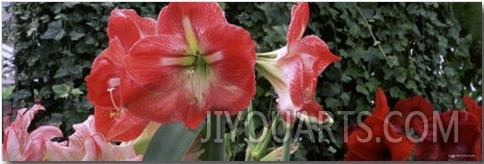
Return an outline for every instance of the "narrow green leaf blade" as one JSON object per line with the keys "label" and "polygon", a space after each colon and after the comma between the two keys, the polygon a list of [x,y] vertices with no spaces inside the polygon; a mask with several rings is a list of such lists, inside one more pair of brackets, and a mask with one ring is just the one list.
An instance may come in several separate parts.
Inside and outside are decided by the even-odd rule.
{"label": "narrow green leaf blade", "polygon": [[144,156],[143,161],[182,161],[183,157],[186,153],[193,141],[196,137],[204,125],[203,123],[197,130],[193,131],[186,128],[184,124],[180,122],[165,124],[160,127],[155,134],[152,139],[148,147]]}

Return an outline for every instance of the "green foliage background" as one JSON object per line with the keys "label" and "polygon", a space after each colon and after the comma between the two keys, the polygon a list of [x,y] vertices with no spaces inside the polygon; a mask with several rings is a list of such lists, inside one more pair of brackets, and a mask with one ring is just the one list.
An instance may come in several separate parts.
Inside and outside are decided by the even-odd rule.
{"label": "green foliage background", "polygon": [[[310,143],[306,134],[299,138],[301,146],[292,160],[343,160],[344,154],[342,133],[343,129],[343,115],[336,115],[336,111],[370,111],[373,105],[374,95],[377,87],[382,87],[389,98],[389,105],[393,106],[399,99],[419,94],[423,95],[433,103],[437,111],[463,107],[462,102],[463,95],[470,95],[475,99],[481,95],[482,76],[481,35],[481,13],[479,8],[468,8],[477,4],[469,3],[310,3],[311,17],[306,34],[314,34],[326,41],[332,52],[343,58],[341,62],[335,63],[326,69],[320,77],[317,92],[317,100],[323,105],[325,110],[334,114],[335,123],[329,128],[336,137],[335,141],[331,140],[327,131],[321,134],[313,130],[316,138],[323,137],[322,141]],[[37,124],[59,124],[67,137],[72,131],[72,124],[84,121],[93,112],[93,108],[86,98],[87,89],[83,78],[89,73],[93,59],[108,45],[106,29],[107,21],[111,11],[114,7],[135,9],[142,16],[156,18],[160,10],[166,3],[79,3],[75,2],[63,3],[11,3],[7,9],[13,15],[10,21],[3,24],[3,41],[15,42],[15,56],[14,63],[17,67],[17,79],[14,90],[10,98],[16,108],[31,106],[36,101],[46,106],[47,110],[36,116]],[[285,36],[290,19],[291,3],[220,3],[229,22],[243,27],[251,33],[254,40],[258,43],[257,52],[266,52],[285,46]],[[275,110],[275,94],[267,81],[258,74],[257,79],[257,93],[253,103],[256,110],[266,113]],[[243,160],[246,146],[243,137],[238,137],[238,141],[229,154],[231,160]],[[244,131],[243,126],[233,131],[242,136]],[[271,142],[269,147],[281,145],[279,143]],[[356,123],[355,117],[351,116],[349,122]],[[256,125],[260,131],[262,125],[259,121]],[[282,130],[278,130],[278,135],[283,135]],[[310,128],[302,125],[303,129]]]}

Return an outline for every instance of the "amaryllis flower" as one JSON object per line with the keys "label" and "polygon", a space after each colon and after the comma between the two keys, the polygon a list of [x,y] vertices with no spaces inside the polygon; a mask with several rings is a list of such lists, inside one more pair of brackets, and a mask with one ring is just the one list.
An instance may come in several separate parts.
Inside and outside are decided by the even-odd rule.
{"label": "amaryllis flower", "polygon": [[[422,96],[415,96],[413,97],[399,100],[395,106],[394,111],[399,112],[398,114],[401,114],[401,116],[397,115],[390,116],[390,122],[397,128],[398,132],[403,134],[408,133],[409,128],[405,130],[407,122],[409,123],[408,127],[413,129],[417,135],[426,135],[424,136],[427,140],[432,138],[432,134],[427,131],[434,127],[431,127],[428,122],[434,115],[433,110],[434,109],[432,104]],[[428,133],[424,134],[425,130]],[[437,115],[439,113],[434,113]]]}
{"label": "amaryllis flower", "polygon": [[[133,83],[127,78],[123,78],[125,71],[125,66],[127,53],[131,48],[133,44],[143,38],[156,34],[156,20],[149,18],[143,18],[136,14],[135,10],[127,9],[114,9],[109,18],[108,27],[109,47],[102,52],[94,61],[92,67],[90,75],[85,78],[88,89],[88,99],[95,105],[95,126],[108,140],[121,141],[128,141],[133,139],[140,135],[148,121],[131,114],[125,108],[129,102],[123,102],[120,87],[120,83]],[[136,85],[131,85],[131,87],[136,87]]]}
{"label": "amaryllis flower", "polygon": [[473,99],[468,96],[464,96],[464,104],[468,112],[473,115],[481,122],[478,126],[482,126],[482,107],[477,104]]}
{"label": "amaryllis flower", "polygon": [[[405,135],[398,133],[397,129],[389,120],[385,120],[389,112],[389,108],[387,104],[387,100],[385,95],[381,88],[378,88],[376,96],[375,105],[370,116],[365,119],[363,125],[351,132],[348,138],[347,148],[348,150],[345,159],[350,161],[357,160],[377,161],[386,160],[407,160],[411,155],[415,145],[414,141]],[[387,134],[385,131],[386,128]]]}
{"label": "amaryllis flower", "polygon": [[464,99],[464,103],[468,113],[469,113],[475,116],[479,120],[478,129],[480,135],[477,138],[475,143],[474,150],[475,159],[479,161],[482,161],[482,117],[482,107],[480,106],[468,96],[465,96]]}
{"label": "amaryllis flower", "polygon": [[267,53],[258,54],[256,68],[258,72],[265,76],[274,88],[278,96],[278,108],[282,116],[286,122],[293,122],[297,116],[307,118],[313,122],[323,123],[332,122],[332,118],[323,112],[322,108],[315,99],[315,91],[318,77],[327,66],[333,62],[340,60],[341,58],[332,54],[325,42],[318,37],[314,35],[307,36],[302,38],[309,20],[309,7],[307,3],[300,2],[293,6],[291,13],[291,20],[287,35],[287,45],[280,49]]}
{"label": "amaryllis flower", "polygon": [[237,26],[227,23],[222,10],[217,3],[171,3],[161,10],[158,18],[157,27],[158,35],[145,37],[133,44],[125,64],[127,75],[121,78],[120,89],[124,108],[130,112],[142,118],[162,123],[166,122],[183,121],[187,127],[193,129],[197,128],[207,115],[207,111],[228,111],[229,114],[233,114],[245,108],[255,93],[255,77],[254,73],[255,55],[255,44],[248,32]]}
{"label": "amaryllis flower", "polygon": [[88,161],[119,161],[124,160],[131,161],[133,160],[138,161],[142,159],[142,155],[136,155],[133,148],[132,142],[123,143],[120,145],[115,145],[104,139],[104,136],[97,132],[94,125],[94,116],[92,115],[82,123],[73,125],[75,131],[66,141],[60,142],[46,142],[47,150],[44,159],[50,161],[81,161],[79,160]]}
{"label": "amaryllis flower", "polygon": [[46,142],[50,142],[50,139],[57,136],[62,136],[60,129],[54,126],[41,126],[36,129],[30,133],[27,130],[36,113],[41,110],[46,110],[42,105],[36,104],[30,109],[24,108],[17,111],[17,116],[15,120],[5,130],[3,145],[3,160],[8,161],[39,161],[43,160],[46,150]]}
{"label": "amaryllis flower", "polygon": [[481,150],[482,136],[481,122],[480,118],[476,114],[482,109],[469,98],[463,98],[468,111],[451,110],[443,113],[436,117],[429,119],[429,127],[434,127],[428,131],[436,137],[431,140],[425,139],[420,143],[415,152],[415,159],[418,160],[444,161],[453,160],[482,160]]}

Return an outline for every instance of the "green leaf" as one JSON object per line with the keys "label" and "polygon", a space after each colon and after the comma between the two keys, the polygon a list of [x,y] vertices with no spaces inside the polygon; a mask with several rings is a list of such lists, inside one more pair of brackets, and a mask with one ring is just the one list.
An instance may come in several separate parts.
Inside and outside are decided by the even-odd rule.
{"label": "green leaf", "polygon": [[84,94],[84,92],[78,88],[74,88],[76,89],[72,89],[71,92],[72,94],[76,95],[80,95]]}
{"label": "green leaf", "polygon": [[356,91],[364,94],[365,95],[369,95],[369,93],[367,89],[364,85],[361,84],[356,86]]}
{"label": "green leaf", "polygon": [[65,31],[62,29],[62,25],[63,25],[61,20],[57,20],[48,24],[48,28],[46,32],[40,37],[43,39],[49,39],[60,40],[65,35]]}
{"label": "green leaf", "polygon": [[280,117],[279,112],[276,117],[273,120],[269,129],[267,126],[264,126],[262,133],[259,135],[259,139],[261,137],[265,137],[258,143],[256,143],[255,149],[251,150],[252,156],[256,158],[257,159],[259,159],[261,155],[263,155],[266,153],[268,144],[272,137],[272,133],[271,133],[276,127],[280,119]]}
{"label": "green leaf", "polygon": [[68,69],[66,68],[63,67],[59,68],[56,72],[56,73],[53,78],[60,78],[70,75],[70,73]]}
{"label": "green leaf", "polygon": [[15,87],[16,86],[12,86],[8,87],[3,87],[2,90],[2,100],[6,100],[10,98],[10,96],[12,93]]}
{"label": "green leaf", "polygon": [[341,106],[341,104],[340,100],[335,98],[329,97],[330,98],[326,98],[325,103],[327,106],[337,107]]}
{"label": "green leaf", "polygon": [[66,84],[62,84],[58,85],[54,85],[53,84],[52,89],[56,95],[57,96],[63,98],[68,96],[68,91],[70,90],[70,86]]}
{"label": "green leaf", "polygon": [[72,31],[69,33],[69,37],[70,36],[72,40],[78,40],[82,37],[86,35],[83,33],[79,33],[75,31]]}
{"label": "green leaf", "polygon": [[388,56],[386,62],[387,60],[387,65],[391,67],[398,66],[399,66],[399,62],[397,57],[395,56]]}
{"label": "green leaf", "polygon": [[173,123],[165,124],[160,127],[156,132],[148,147],[144,156],[143,161],[181,161],[192,143],[204,125],[203,123],[198,129],[193,131],[186,128],[184,124],[180,122],[175,122]]}

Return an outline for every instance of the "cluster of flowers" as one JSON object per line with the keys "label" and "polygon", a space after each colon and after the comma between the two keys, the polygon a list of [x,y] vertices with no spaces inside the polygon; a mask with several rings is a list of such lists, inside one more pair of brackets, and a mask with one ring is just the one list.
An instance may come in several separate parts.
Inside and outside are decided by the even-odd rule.
{"label": "cluster of flowers", "polygon": [[[84,123],[75,125],[75,133],[63,142],[49,141],[53,137],[59,137],[63,134],[54,126],[42,126],[31,133],[26,132],[34,112],[44,109],[37,105],[24,114],[24,110],[19,111],[17,119],[6,131],[6,138],[4,142],[4,160],[120,160],[141,159],[134,152],[130,142],[139,137],[150,122],[163,123],[183,121],[187,128],[196,129],[206,119],[208,111],[227,111],[232,115],[246,108],[256,92],[254,68],[265,76],[273,86],[278,96],[278,109],[286,122],[291,123],[304,112],[303,118],[309,118],[318,123],[332,122],[328,115],[320,116],[322,108],[314,98],[318,75],[330,64],[341,59],[331,53],[325,42],[315,35],[303,36],[309,20],[309,5],[302,2],[293,6],[287,37],[287,45],[272,52],[256,54],[255,43],[248,32],[242,28],[228,23],[224,16],[224,12],[217,3],[171,3],[161,10],[157,20],[141,17],[132,9],[114,9],[109,17],[108,28],[109,46],[94,60],[90,75],[85,78],[88,89],[88,98],[95,108],[95,112]],[[123,145],[113,145],[110,141],[123,142]]]}
{"label": "cluster of flowers", "polygon": [[111,144],[110,142],[105,141],[103,136],[96,130],[93,124],[94,116],[90,116],[84,122],[73,126],[76,132],[65,141],[61,142],[50,141],[56,137],[62,137],[63,135],[60,129],[56,126],[46,125],[41,126],[29,133],[28,128],[36,113],[41,110],[46,110],[42,105],[35,105],[28,110],[25,108],[18,110],[16,120],[11,123],[5,130],[5,136],[3,144],[3,160],[12,161],[49,161],[86,160],[90,161],[95,160],[107,160],[111,161],[118,160],[142,160],[142,155],[136,155],[133,149],[132,142],[127,142],[120,145]]}
{"label": "cluster of flowers", "polygon": [[[451,110],[441,113],[435,112],[432,104],[421,96],[417,96],[410,98],[401,100],[395,105],[394,110],[390,112],[384,92],[379,88],[376,95],[375,106],[370,116],[366,118],[361,126],[356,125],[348,128],[349,134],[346,147],[348,149],[344,160],[369,160],[373,161],[388,160],[430,160],[434,161],[461,160],[482,160],[481,150],[482,136],[482,108],[469,97],[465,96],[464,101],[467,110]],[[365,128],[372,129],[367,131]]]}

